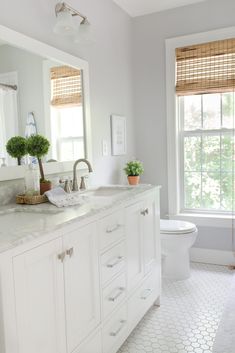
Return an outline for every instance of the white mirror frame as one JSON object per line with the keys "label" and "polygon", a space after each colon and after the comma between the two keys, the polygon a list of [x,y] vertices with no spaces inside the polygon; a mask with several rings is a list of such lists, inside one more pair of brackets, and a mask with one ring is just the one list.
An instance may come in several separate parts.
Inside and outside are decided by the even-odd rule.
{"label": "white mirror frame", "polygon": [[[89,83],[89,69],[87,61],[84,60],[69,54],[39,41],[0,25],[0,39],[20,49],[22,49],[40,56],[44,58],[64,64],[82,69],[83,73],[84,110],[85,134],[85,145],[86,157],[91,162],[92,157],[91,132],[90,106]],[[25,166],[11,166],[9,167],[0,167],[0,181],[19,179],[24,178],[25,170]],[[45,174],[47,175],[72,171],[74,161],[70,161],[68,162],[58,162],[44,163]]]}

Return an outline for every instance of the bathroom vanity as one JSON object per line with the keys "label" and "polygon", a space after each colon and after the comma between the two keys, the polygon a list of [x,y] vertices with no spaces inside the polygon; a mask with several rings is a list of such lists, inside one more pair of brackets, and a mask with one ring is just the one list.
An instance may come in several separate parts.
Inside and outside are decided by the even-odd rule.
{"label": "bathroom vanity", "polygon": [[115,353],[148,310],[154,303],[159,305],[161,288],[160,272],[159,188],[148,185],[141,185],[136,187],[103,187],[85,192],[86,200],[82,205],[65,209],[58,209],[51,205],[29,206],[19,206],[0,212],[0,353]]}

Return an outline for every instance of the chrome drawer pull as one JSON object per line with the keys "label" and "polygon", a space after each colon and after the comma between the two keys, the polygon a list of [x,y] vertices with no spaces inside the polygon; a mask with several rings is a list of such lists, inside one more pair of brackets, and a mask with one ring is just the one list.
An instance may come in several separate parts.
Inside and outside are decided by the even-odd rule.
{"label": "chrome drawer pull", "polygon": [[67,255],[71,258],[72,257],[74,252],[74,248],[73,247],[67,250],[66,251],[66,255]]}
{"label": "chrome drawer pull", "polygon": [[64,252],[60,253],[57,257],[63,264],[63,262],[64,261],[66,254],[65,250]]}
{"label": "chrome drawer pull", "polygon": [[114,302],[122,295],[125,290],[125,288],[123,287],[119,287],[118,290],[117,294],[114,296],[109,297],[108,300]]}
{"label": "chrome drawer pull", "polygon": [[145,300],[150,296],[153,291],[153,289],[148,288],[148,290],[147,288],[141,296],[141,299]]}
{"label": "chrome drawer pull", "polygon": [[106,266],[109,268],[113,268],[114,267],[124,260],[124,257],[122,256],[118,256],[114,262],[109,263],[108,262]]}
{"label": "chrome drawer pull", "polygon": [[110,233],[114,232],[120,228],[121,227],[123,227],[119,224],[118,224],[110,228],[108,228],[106,229],[106,233]]}
{"label": "chrome drawer pull", "polygon": [[120,324],[121,324],[117,330],[116,331],[112,331],[110,332],[110,336],[115,337],[118,335],[123,328],[126,322],[126,320],[120,320]]}

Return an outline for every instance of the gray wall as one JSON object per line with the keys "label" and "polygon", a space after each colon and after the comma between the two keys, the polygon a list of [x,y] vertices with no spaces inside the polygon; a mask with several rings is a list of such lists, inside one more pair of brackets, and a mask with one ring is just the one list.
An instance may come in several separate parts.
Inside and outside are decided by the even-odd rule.
{"label": "gray wall", "polygon": [[[165,40],[169,38],[191,34],[235,25],[235,0],[209,0],[204,2],[171,10],[166,11],[136,18],[133,20],[134,90],[134,111],[137,127],[136,131],[137,137],[137,155],[139,159],[143,160],[145,167],[144,181],[162,185],[161,196],[161,211],[163,216],[168,213],[167,174],[167,147],[166,114],[165,59]],[[196,246],[225,249],[231,249],[231,230],[221,229],[210,228],[201,228]]]}
{"label": "gray wall", "polygon": [[[37,0],[23,0],[19,1],[11,0],[1,0],[0,23],[15,30],[72,54],[88,60],[90,69],[91,102],[93,150],[94,181],[98,183],[116,183],[122,181],[124,177],[122,169],[125,161],[135,155],[134,136],[134,126],[132,110],[132,88],[131,65],[131,19],[110,0],[101,0],[97,1],[91,0],[69,0],[70,5],[87,15],[92,25],[95,41],[93,46],[84,49],[70,39],[55,35],[52,30],[55,21],[54,6],[57,1]],[[110,153],[110,113],[123,115],[127,116],[127,125],[128,137],[127,146],[128,154],[124,157],[102,157],[101,142],[103,138],[108,140]]]}

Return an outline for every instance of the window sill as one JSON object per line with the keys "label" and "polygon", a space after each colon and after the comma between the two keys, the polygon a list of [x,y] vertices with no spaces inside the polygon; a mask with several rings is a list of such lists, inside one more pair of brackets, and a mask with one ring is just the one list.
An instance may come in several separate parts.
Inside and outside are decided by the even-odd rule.
{"label": "window sill", "polygon": [[206,227],[219,228],[230,228],[234,227],[235,221],[235,215],[210,214],[185,213],[179,213],[181,214],[172,215],[168,215],[168,219],[182,220],[194,223],[198,226]]}

